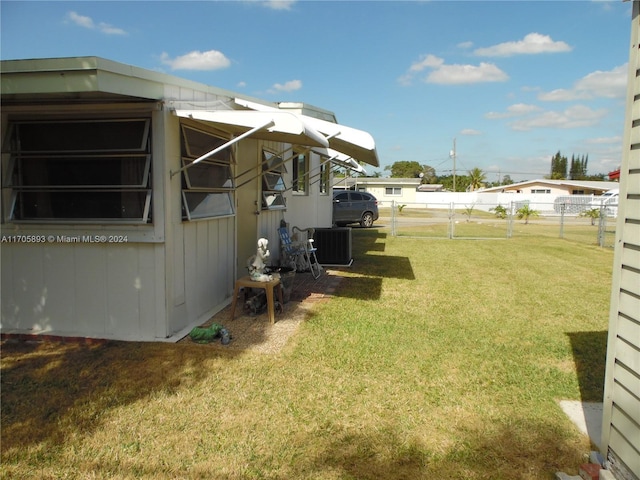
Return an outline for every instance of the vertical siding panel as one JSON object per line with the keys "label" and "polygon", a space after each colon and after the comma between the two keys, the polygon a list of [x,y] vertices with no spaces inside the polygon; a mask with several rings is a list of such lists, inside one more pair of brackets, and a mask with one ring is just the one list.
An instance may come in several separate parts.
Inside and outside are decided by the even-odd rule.
{"label": "vertical siding panel", "polygon": [[185,283],[186,317],[184,320],[186,326],[187,320],[196,318],[194,311],[194,305],[197,297],[196,292],[196,276],[197,268],[196,237],[196,223],[184,223],[184,250],[183,254],[184,258]]}
{"label": "vertical siding panel", "polygon": [[0,248],[0,279],[2,288],[0,288],[0,305],[2,305],[2,314],[0,325],[5,328],[9,325],[13,325],[13,318],[17,311],[18,305],[14,296],[14,290],[15,286],[14,282],[15,274],[13,266],[13,246],[6,244]]}
{"label": "vertical siding panel", "polygon": [[32,245],[18,244],[11,245],[13,270],[15,274],[12,285],[14,298],[16,305],[21,306],[15,310],[15,326],[21,329],[34,330],[40,330],[40,317],[37,313],[38,305],[40,305],[44,287],[42,250],[35,250]]}
{"label": "vertical siding panel", "polygon": [[113,336],[118,335],[125,338],[135,336],[141,332],[139,321],[139,303],[136,285],[138,278],[138,256],[135,248],[116,244],[108,244],[103,248],[108,248],[107,265],[108,278],[107,282],[108,302],[108,314],[107,333]]}
{"label": "vertical siding panel", "polygon": [[[90,246],[92,247],[76,248],[75,253],[75,303],[77,330],[81,332],[89,332],[96,336],[105,335],[108,316],[107,249],[100,246]],[[87,333],[86,336],[92,336]]]}
{"label": "vertical siding panel", "polygon": [[209,269],[209,252],[208,221],[196,222],[196,261],[196,300],[195,309],[196,317],[202,317],[207,311],[207,296],[209,291],[209,287],[211,283],[210,278],[213,274]]}
{"label": "vertical siding panel", "polygon": [[138,277],[135,282],[135,287],[138,293],[140,326],[142,337],[150,339],[155,338],[155,320],[158,313],[156,310],[156,290],[155,285],[156,279],[155,250],[153,244],[141,244],[137,246],[138,260]]}
{"label": "vertical siding panel", "polygon": [[43,248],[33,246],[43,252],[43,272],[42,315],[43,321],[48,323],[55,318],[55,330],[71,334],[79,331],[74,307],[75,303],[76,273],[78,266],[75,257],[75,251],[83,246],[79,244],[69,244],[62,243],[48,245]]}

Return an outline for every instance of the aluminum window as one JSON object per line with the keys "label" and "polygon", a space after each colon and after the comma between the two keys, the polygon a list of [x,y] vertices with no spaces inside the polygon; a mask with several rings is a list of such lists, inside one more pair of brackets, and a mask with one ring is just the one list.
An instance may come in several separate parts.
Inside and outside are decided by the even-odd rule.
{"label": "aluminum window", "polygon": [[300,153],[295,153],[292,162],[292,191],[298,194],[306,194],[308,191],[308,181],[309,177],[308,172],[308,160],[307,155]]}
{"label": "aluminum window", "polygon": [[328,194],[329,190],[330,168],[327,164],[321,164],[320,168],[319,191],[320,194]]}
{"label": "aluminum window", "polygon": [[225,144],[227,140],[205,131],[182,123],[181,132],[182,165],[187,168],[183,169],[182,194],[182,215],[184,220],[192,220],[233,215],[235,213],[233,198],[234,185],[231,165],[233,161],[233,153],[231,148],[226,148],[213,155],[193,165],[195,159]]}
{"label": "aluminum window", "polygon": [[286,190],[286,186],[283,175],[286,171],[282,157],[263,149],[263,163],[262,186],[262,209],[267,210],[286,209],[286,202],[282,193]]}
{"label": "aluminum window", "polygon": [[6,181],[3,187],[11,199],[5,212],[5,219],[15,222],[50,223],[66,222],[81,223],[147,223],[151,221],[151,161],[150,118],[128,118],[124,119],[81,119],[10,121],[4,150],[9,156]]}

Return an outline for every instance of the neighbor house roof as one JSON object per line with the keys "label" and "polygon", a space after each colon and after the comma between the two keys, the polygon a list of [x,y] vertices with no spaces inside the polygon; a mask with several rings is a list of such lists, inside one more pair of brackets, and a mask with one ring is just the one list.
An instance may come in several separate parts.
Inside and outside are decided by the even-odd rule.
{"label": "neighbor house roof", "polygon": [[605,191],[616,188],[620,185],[616,182],[594,181],[570,180],[535,179],[516,183],[483,189],[479,192],[499,192],[507,190],[516,190],[524,188],[530,185],[547,185],[557,187],[583,188],[584,189]]}

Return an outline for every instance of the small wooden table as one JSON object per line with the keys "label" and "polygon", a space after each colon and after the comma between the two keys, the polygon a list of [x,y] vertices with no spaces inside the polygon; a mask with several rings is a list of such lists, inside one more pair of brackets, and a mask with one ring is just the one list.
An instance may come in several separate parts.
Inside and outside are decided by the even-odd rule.
{"label": "small wooden table", "polygon": [[264,282],[253,280],[250,276],[246,276],[239,279],[235,282],[234,294],[232,302],[231,313],[231,320],[234,320],[237,299],[240,288],[244,287],[253,288],[260,288],[265,290],[267,301],[267,308],[271,324],[275,324],[275,311],[274,290],[277,286],[278,294],[278,298],[282,307],[283,303],[283,297],[281,285],[279,279],[274,279],[270,281]]}

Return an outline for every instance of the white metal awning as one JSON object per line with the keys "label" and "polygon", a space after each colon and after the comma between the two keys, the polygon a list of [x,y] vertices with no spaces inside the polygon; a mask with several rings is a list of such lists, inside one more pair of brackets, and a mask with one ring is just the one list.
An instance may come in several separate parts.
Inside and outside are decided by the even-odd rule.
{"label": "white metal awning", "polygon": [[[349,156],[358,161],[377,167],[380,165],[373,137],[368,132],[343,125],[311,117],[307,115],[297,114],[304,122],[314,129],[326,136],[331,148]],[[257,111],[270,112],[283,112],[277,108],[260,104],[246,100],[235,98],[234,102],[238,105]]]}
{"label": "white metal awning", "polygon": [[347,155],[332,149],[325,149],[313,148],[311,151],[320,155],[327,158],[331,162],[344,167],[348,168],[364,175],[368,175],[367,174],[366,170],[352,158]]}
{"label": "white metal awning", "polygon": [[179,117],[212,123],[218,128],[235,136],[255,130],[249,135],[253,138],[287,143],[305,146],[328,147],[328,142],[324,135],[319,132],[299,115],[290,112],[278,111],[214,110],[189,110],[175,109],[174,114]]}

